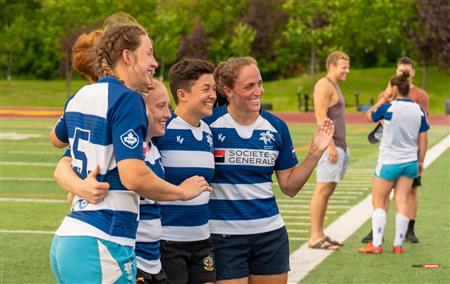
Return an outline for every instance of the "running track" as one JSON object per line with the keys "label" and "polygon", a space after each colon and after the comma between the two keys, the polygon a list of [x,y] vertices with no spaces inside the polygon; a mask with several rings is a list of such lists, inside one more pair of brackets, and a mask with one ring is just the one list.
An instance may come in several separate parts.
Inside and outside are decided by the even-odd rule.
{"label": "running track", "polygon": [[[3,108],[0,108],[0,118],[57,118],[63,114],[63,110],[59,108],[22,108],[7,107]],[[311,112],[273,112],[287,123],[311,123],[315,122],[314,114]],[[346,113],[346,122],[350,124],[354,123],[357,124],[365,123],[372,124],[366,120],[364,113]],[[429,118],[431,125],[450,125],[450,115],[431,115]]]}

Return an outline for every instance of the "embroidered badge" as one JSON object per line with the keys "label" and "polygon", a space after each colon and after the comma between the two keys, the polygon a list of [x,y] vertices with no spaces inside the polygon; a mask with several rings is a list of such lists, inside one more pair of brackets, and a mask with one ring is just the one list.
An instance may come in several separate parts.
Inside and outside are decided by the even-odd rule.
{"label": "embroidered badge", "polygon": [[131,129],[127,131],[120,136],[120,141],[121,139],[122,144],[131,149],[132,149],[136,148],[139,143],[139,138],[137,134]]}
{"label": "embroidered badge", "polygon": [[204,267],[203,265],[204,270],[209,271],[213,271],[214,269],[214,260],[212,255],[209,255],[203,259],[203,263]]}

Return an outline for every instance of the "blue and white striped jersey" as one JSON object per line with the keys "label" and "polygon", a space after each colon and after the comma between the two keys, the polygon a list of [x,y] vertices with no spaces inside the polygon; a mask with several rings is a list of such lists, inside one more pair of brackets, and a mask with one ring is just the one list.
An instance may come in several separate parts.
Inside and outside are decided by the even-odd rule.
{"label": "blue and white striped jersey", "polygon": [[110,191],[104,201],[98,204],[90,204],[85,200],[75,197],[72,206],[72,212],[63,221],[56,234],[60,236],[91,236],[118,243],[122,245],[134,246],[138,222],[138,205],[139,197],[135,192],[127,190],[120,181],[116,162],[126,159],[144,159],[143,147],[148,127],[148,119],[144,102],[140,95],[124,86],[121,82],[112,77],[103,77],[97,83],[85,86],[69,99],[65,106],[64,117],[57,126],[55,130],[57,137],[62,141],[70,144],[70,154],[74,171],[83,179],[98,165],[100,166],[100,173],[96,179],[110,183]]}
{"label": "blue and white striped jersey", "polygon": [[[172,113],[172,118],[168,120],[165,135],[154,140],[160,151],[165,172],[166,181],[178,185],[186,179],[196,175],[203,176],[208,182],[212,180],[214,169],[213,145],[211,132],[208,126],[202,120],[199,127],[194,127],[189,124],[180,117]],[[203,192],[200,196],[188,201],[160,202],[162,220],[162,232],[161,239],[173,241],[196,241],[208,239],[210,235],[208,224],[208,212],[209,192]]]}
{"label": "blue and white striped jersey", "polygon": [[246,126],[239,125],[228,112],[226,106],[214,109],[212,116],[204,119],[209,125],[213,134],[215,165],[215,174],[212,183],[214,190],[211,194],[209,206],[209,213],[211,234],[253,234],[271,231],[283,227],[284,223],[278,209],[272,187],[272,175],[275,170],[284,170],[294,167],[298,162],[287,125],[280,119],[262,109],[260,115],[252,125]]}
{"label": "blue and white striped jersey", "polygon": [[[137,267],[146,272],[152,274],[156,274],[161,270],[160,253],[161,218],[159,203],[152,200],[141,198],[140,199],[140,210],[139,223],[137,231],[135,252],[136,252]],[[161,161],[160,153],[155,145],[151,144],[151,148],[146,151],[145,160],[146,165],[158,176],[164,180],[164,170]]]}
{"label": "blue and white striped jersey", "polygon": [[378,161],[382,164],[398,164],[416,161],[418,158],[417,153],[418,149],[417,144],[417,139],[420,132],[426,131],[430,128],[425,114],[418,104],[408,99],[399,99],[382,105],[372,113],[372,120],[376,122],[383,119],[383,133],[382,140],[379,147],[379,156]]}

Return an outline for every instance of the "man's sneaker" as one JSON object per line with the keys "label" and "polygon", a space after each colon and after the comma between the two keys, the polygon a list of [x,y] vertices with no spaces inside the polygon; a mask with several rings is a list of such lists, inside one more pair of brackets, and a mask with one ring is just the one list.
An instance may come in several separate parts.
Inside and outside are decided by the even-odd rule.
{"label": "man's sneaker", "polygon": [[358,249],[358,252],[368,254],[379,254],[383,252],[383,248],[382,245],[378,246],[379,247],[374,247],[372,242],[369,242],[367,246],[366,247],[362,247]]}
{"label": "man's sneaker", "polygon": [[396,254],[403,254],[404,252],[404,250],[402,246],[393,246],[392,248],[392,252]]}
{"label": "man's sneaker", "polygon": [[368,243],[372,242],[372,235],[373,237],[372,233],[372,229],[361,241],[363,243]]}
{"label": "man's sneaker", "polygon": [[415,235],[414,231],[407,231],[406,235],[405,236],[405,240],[409,242],[410,243],[419,243],[419,241],[417,237]]}
{"label": "man's sneaker", "polygon": [[[362,243],[368,243],[373,241],[373,240],[372,236],[373,238],[372,232],[373,234],[372,230],[362,239],[361,240]],[[384,242],[384,238],[383,236],[382,242]]]}

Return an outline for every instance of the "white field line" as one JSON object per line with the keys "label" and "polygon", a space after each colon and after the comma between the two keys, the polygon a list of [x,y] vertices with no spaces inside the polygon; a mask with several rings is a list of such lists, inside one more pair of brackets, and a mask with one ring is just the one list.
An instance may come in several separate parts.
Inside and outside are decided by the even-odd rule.
{"label": "white field line", "polygon": [[307,233],[310,231],[308,230],[291,229],[288,229],[288,232],[291,233]]}
{"label": "white field line", "polygon": [[[282,209],[280,210],[282,214],[287,213],[292,213],[303,214],[307,214],[309,215],[310,210],[290,210]],[[327,214],[336,214],[336,211],[328,211],[327,209]]]}
{"label": "white field line", "polygon": [[42,151],[33,152],[33,151],[12,150],[11,150],[6,150],[2,152],[5,154],[24,154],[28,156],[33,155],[52,155],[57,156],[62,154],[60,152]]}
{"label": "white field line", "polygon": [[54,231],[50,231],[34,230],[2,230],[4,229],[0,230],[0,234],[54,234]]}
{"label": "white field line", "polygon": [[[370,218],[372,213],[372,199],[370,195],[347,211],[325,229],[325,233],[340,242],[344,241],[350,236]],[[297,283],[301,280],[311,271],[331,254],[333,252],[328,250],[310,249],[308,247],[308,243],[305,243],[290,255],[290,262],[291,270],[288,275],[288,283]],[[424,168],[426,168],[448,148],[450,144],[450,135],[427,151],[426,158],[424,162]]]}
{"label": "white field line", "polygon": [[[309,204],[278,204],[278,207],[281,208],[309,208]],[[330,205],[326,208],[329,209],[347,209],[351,206],[349,205]]]}
{"label": "white field line", "polygon": [[2,161],[1,160],[0,165],[15,166],[23,166],[44,167],[42,166],[49,167],[56,167],[56,163],[51,163],[33,162],[14,162]]}
{"label": "white field line", "polygon": [[7,181],[24,181],[37,182],[35,181],[42,182],[52,182],[55,180],[52,178],[42,178],[24,177],[0,177],[0,180]]}
{"label": "white field line", "polygon": [[305,237],[304,237],[289,237],[289,240],[292,241],[305,241],[309,239]]}
{"label": "white field line", "polygon": [[284,222],[288,225],[291,226],[308,226],[311,224],[308,222]]}
{"label": "white field line", "polygon": [[62,199],[47,199],[23,198],[15,198],[5,197],[1,197],[0,200],[0,202],[9,202],[28,203],[68,203],[66,200]]}

